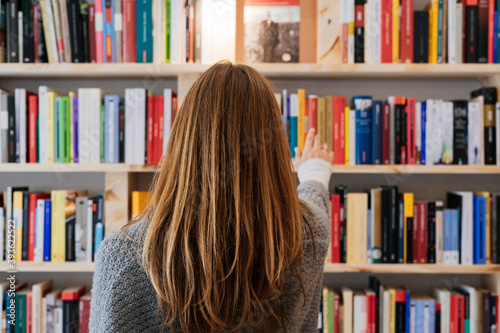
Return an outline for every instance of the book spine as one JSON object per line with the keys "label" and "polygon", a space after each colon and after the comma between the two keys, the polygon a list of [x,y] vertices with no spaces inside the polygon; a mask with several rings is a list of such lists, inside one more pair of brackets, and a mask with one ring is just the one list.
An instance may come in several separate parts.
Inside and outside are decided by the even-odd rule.
{"label": "book spine", "polygon": [[95,57],[97,63],[103,63],[104,52],[103,47],[104,43],[103,38],[103,27],[104,23],[103,12],[103,0],[95,0],[94,11],[95,15],[94,19],[95,23],[95,51],[96,59]]}
{"label": "book spine", "polygon": [[398,203],[398,228],[397,251],[397,263],[404,263],[405,259],[404,251],[405,247],[405,227],[404,204],[404,200],[399,198]]}
{"label": "book spine", "polygon": [[123,101],[120,101],[119,108],[119,129],[118,133],[119,147],[119,163],[125,163],[125,111],[125,107]]}
{"label": "book spine", "polygon": [[401,52],[401,63],[413,63],[414,49],[413,51],[414,43],[414,21],[413,23],[414,15],[414,0],[403,0],[402,3],[401,26],[401,34],[400,38]]}
{"label": "book spine", "polygon": [[392,0],[392,18],[393,16],[392,23],[392,63],[399,63],[399,33],[400,35],[399,28],[400,30],[399,21],[399,16],[400,18],[399,11],[400,4],[399,0]]}
{"label": "book spine", "polygon": [[154,154],[153,145],[153,130],[154,114],[155,110],[154,105],[154,97],[149,95],[148,100],[147,125],[147,148],[146,152],[147,156],[147,164],[153,164],[153,152]]}
{"label": "book spine", "polygon": [[105,128],[106,124],[105,119],[105,107],[104,105],[100,105],[99,110],[100,120],[99,124],[100,132],[99,130],[100,135],[99,148],[97,149],[99,154],[98,153],[100,163],[105,163],[105,145],[106,147],[105,134],[106,133]]}
{"label": "book spine", "polygon": [[95,5],[93,4],[88,4],[88,16],[89,38],[89,59],[91,63],[96,63],[97,61],[97,51],[96,47],[97,43],[96,38],[96,18]]}
{"label": "book spine", "polygon": [[20,5],[21,3],[22,18],[22,43],[23,57],[22,62],[27,63],[34,63],[34,36],[33,25],[32,8],[31,1],[27,0],[21,0]]}
{"label": "book spine", "polygon": [[356,163],[356,112],[353,108],[353,110],[349,110],[349,147],[348,152],[349,158],[345,160],[348,161],[349,165],[355,165]]}
{"label": "book spine", "polygon": [[468,139],[467,131],[468,125],[468,120],[467,101],[457,101],[453,102],[453,112],[453,164],[468,164],[468,153],[467,155]]}
{"label": "book spine", "polygon": [[51,200],[45,200],[44,205],[44,231],[43,254],[43,261],[51,261],[51,219],[52,221],[51,214]]}
{"label": "book spine", "polygon": [[457,15],[457,0],[448,0],[448,42],[448,51],[447,49],[448,57],[448,63],[453,64],[457,64],[457,34],[461,35],[462,32],[458,30]]}
{"label": "book spine", "polygon": [[[333,137],[334,164],[345,165],[345,136],[346,135],[345,128],[345,96],[333,96]],[[326,112],[332,112],[332,111],[329,107]]]}
{"label": "book spine", "polygon": [[489,31],[488,23],[489,13],[488,4],[489,0],[478,0],[477,13],[478,11],[477,18],[477,63],[488,63],[488,48],[489,40],[488,35]]}
{"label": "book spine", "polygon": [[348,10],[348,19],[347,17],[348,23],[348,38],[347,45],[348,55],[347,60],[348,60],[347,64],[354,64],[355,60],[355,2],[353,1],[346,1],[348,5],[347,4]]}
{"label": "book spine", "polygon": [[36,224],[36,220],[37,196],[33,195],[27,194],[28,206],[28,257],[27,261],[34,261],[35,249],[35,244]]}
{"label": "book spine", "polygon": [[465,50],[466,54],[464,62],[470,63],[474,63],[478,62],[478,31],[479,27],[478,20],[478,0],[467,0],[465,4],[465,28],[466,32],[465,36]]}
{"label": "book spine", "polygon": [[427,220],[428,218],[427,225],[427,263],[432,264],[436,263],[436,202],[427,202]]}
{"label": "book spine", "polygon": [[331,238],[331,263],[341,263],[340,232],[340,195],[331,195],[331,219],[332,227],[331,225],[332,231]]}
{"label": "book spine", "polygon": [[36,230],[35,234],[36,240],[35,239],[34,258],[34,262],[43,262],[44,238],[44,226],[45,220],[44,222],[45,211],[44,213],[45,205],[45,199],[38,199],[36,206],[35,228]]}
{"label": "book spine", "polygon": [[382,164],[382,102],[378,101],[374,101],[372,105],[372,164]]}
{"label": "book spine", "polygon": [[119,63],[123,62],[122,58],[123,50],[122,52],[123,40],[123,27],[122,6],[122,2],[123,1],[119,0],[114,2],[114,27],[115,41],[114,45],[115,57],[115,62]]}
{"label": "book spine", "polygon": [[193,3],[190,3],[187,8],[188,22],[188,33],[187,37],[188,46],[187,44],[188,53],[187,62],[190,63],[194,63],[195,39],[195,7]]}
{"label": "book spine", "polygon": [[443,14],[444,10],[443,5],[444,7],[444,2],[443,0],[439,0],[438,3],[438,10],[437,15],[438,15],[437,19],[438,21],[437,26],[438,24],[437,43],[437,63],[439,64],[444,63],[443,46],[444,39],[443,36],[444,18]]}
{"label": "book spine", "polygon": [[340,22],[341,24],[341,59],[342,63],[347,64],[348,62],[348,45],[349,31],[348,33],[349,27],[349,18],[348,20],[349,12],[349,0],[341,0],[340,2],[341,10],[340,8],[341,16]]}
{"label": "book spine", "polygon": [[136,3],[136,17],[141,19],[136,21],[136,28],[137,44],[136,55],[138,63],[151,63],[153,56],[153,52],[152,19],[152,8],[151,3],[147,0],[138,0]]}
{"label": "book spine", "polygon": [[392,12],[393,0],[382,0],[381,6],[382,10],[381,25],[381,41],[382,45],[381,52],[381,63],[392,63],[393,37],[392,31],[393,23],[393,10]]}
{"label": "book spine", "polygon": [[406,144],[407,154],[406,152],[407,160],[407,164],[414,165],[416,164],[416,151],[415,134],[416,128],[415,130],[416,116],[416,98],[408,98],[407,103],[405,108],[406,118],[406,129],[407,133],[406,137],[407,141]]}
{"label": "book spine", "polygon": [[75,63],[79,63],[84,62],[84,57],[82,47],[82,31],[80,10],[80,6],[79,1],[69,0],[67,4],[67,13],[69,28],[71,51],[71,62]]}
{"label": "book spine", "polygon": [[155,127],[156,131],[155,140],[153,145],[155,153],[154,154],[154,164],[160,164],[162,156],[162,149],[163,139],[164,127],[163,129],[164,123],[163,115],[164,107],[164,96],[156,96],[155,99]]}
{"label": "book spine", "polygon": [[29,144],[29,163],[37,163],[37,131],[38,109],[38,97],[35,95],[29,95],[29,136],[28,140]]}
{"label": "book spine", "polygon": [[365,59],[364,58],[365,40],[364,35],[364,27],[365,21],[364,14],[365,10],[364,7],[365,5],[364,0],[355,0],[355,19],[354,24],[355,28],[354,45],[354,63],[364,63]]}
{"label": "book spine", "polygon": [[80,18],[81,42],[80,44],[82,52],[82,58],[84,63],[90,63],[90,41],[89,12],[89,5],[86,3],[82,3],[79,8],[80,12]]}
{"label": "book spine", "polygon": [[411,261],[407,261],[410,263],[419,263],[419,233],[421,226],[420,222],[421,216],[421,212],[419,209],[419,203],[415,202],[414,205],[414,214],[412,230],[412,238],[411,245],[412,243],[411,252],[411,257],[409,253],[408,258],[411,258]]}
{"label": "book spine", "polygon": [[354,100],[356,116],[355,125],[355,133],[356,139],[355,152],[356,164],[372,164],[371,147],[370,143],[371,137],[372,103],[371,99],[359,98],[354,97]]}
{"label": "book spine", "polygon": [[382,164],[390,164],[390,123],[391,125],[390,117],[391,113],[390,111],[390,107],[389,103],[383,103],[382,108]]}
{"label": "book spine", "polygon": [[[41,15],[39,2],[32,5],[33,25],[32,31],[33,29],[33,62],[37,63],[41,63],[40,51],[43,47],[40,47],[42,43],[41,38],[42,40],[41,27]],[[44,56],[42,53],[42,58]],[[42,46],[45,47],[45,45]]]}
{"label": "book spine", "polygon": [[16,158],[16,133],[17,135],[16,123],[15,96],[7,96],[8,102],[8,163],[16,163],[17,159]]}
{"label": "book spine", "polygon": [[116,48],[115,25],[115,0],[108,0],[102,1],[103,23],[103,63],[112,63],[116,62]]}
{"label": "book spine", "polygon": [[483,114],[484,121],[484,159],[486,165],[496,165],[496,148],[495,129],[495,104],[491,104],[484,102],[484,116]]}
{"label": "book spine", "polygon": [[72,127],[72,116],[70,102],[70,98],[66,96],[62,98],[62,111],[63,129],[62,162],[65,163],[72,163],[71,156],[72,156],[71,149],[71,145],[72,139],[71,141]]}
{"label": "book spine", "polygon": [[23,229],[22,238],[22,261],[29,261],[28,251],[29,253],[29,241],[31,230],[30,231],[29,208],[29,192],[23,192],[22,199],[22,231]]}
{"label": "book spine", "polygon": [[75,163],[79,163],[79,138],[80,134],[79,127],[79,114],[78,109],[79,105],[78,101],[78,97],[73,97],[73,100],[69,102],[74,104],[73,105],[73,118],[72,116],[73,124],[73,162]]}
{"label": "book spine", "polygon": [[488,63],[494,63],[494,53],[495,55],[494,45],[496,40],[495,31],[496,31],[495,26],[495,0],[489,0],[488,3],[488,20],[487,18],[488,28],[487,37],[488,43],[487,47],[488,57],[487,56]]}
{"label": "book spine", "polygon": [[7,26],[7,62],[12,63],[19,63],[19,43],[18,10],[18,0],[10,0],[7,4],[6,10]]}

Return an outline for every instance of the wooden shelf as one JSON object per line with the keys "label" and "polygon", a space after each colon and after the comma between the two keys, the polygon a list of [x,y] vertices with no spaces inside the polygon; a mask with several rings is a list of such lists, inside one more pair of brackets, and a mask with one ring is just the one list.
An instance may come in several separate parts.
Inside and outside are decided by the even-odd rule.
{"label": "wooden shelf", "polygon": [[[500,167],[493,165],[481,166],[475,165],[438,165],[434,166],[412,165],[357,165],[353,166],[345,165],[334,165],[331,171],[335,174],[500,174]],[[11,173],[22,173],[26,172],[33,173],[37,172],[48,173],[81,173],[104,172],[154,172],[158,170],[160,166],[152,165],[103,164],[38,164],[0,163],[0,172]]]}
{"label": "wooden shelf", "polygon": [[[447,265],[423,264],[362,264],[358,265],[352,264],[325,264],[324,273],[375,273],[398,274],[500,274],[500,265],[455,265],[451,266]],[[16,265],[18,272],[56,272],[61,273],[66,272],[70,273],[81,272],[94,272],[95,267],[95,263],[91,262],[67,262],[59,263],[45,262],[41,263],[29,262],[18,262]],[[4,267],[4,271],[7,271],[5,262],[1,262],[1,267]]]}
{"label": "wooden shelf", "polygon": [[[268,77],[278,79],[334,79],[338,78],[351,79],[432,79],[484,79],[500,73],[500,64],[379,64],[375,65],[365,64],[348,65],[344,64],[254,64],[253,66]],[[27,64],[5,63],[0,65],[0,78],[103,78],[107,79],[118,78],[170,78],[174,79],[181,75],[199,74],[206,70],[210,65],[192,64],[173,65],[169,64],[138,64],[134,63],[102,64],[73,64],[69,63],[59,64]]]}

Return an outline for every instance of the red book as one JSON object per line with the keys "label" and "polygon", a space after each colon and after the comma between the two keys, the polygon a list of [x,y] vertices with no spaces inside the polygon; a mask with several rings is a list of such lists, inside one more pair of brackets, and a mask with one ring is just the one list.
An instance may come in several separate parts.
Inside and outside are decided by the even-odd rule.
{"label": "red book", "polygon": [[33,52],[34,58],[33,58],[35,63],[40,63],[40,59],[39,50],[38,46],[40,45],[40,39],[39,41],[40,33],[40,21],[41,23],[40,16],[39,5],[38,3],[34,3],[33,5],[32,3],[33,25],[33,39],[34,43]]}
{"label": "red book", "polygon": [[50,199],[50,193],[29,193],[29,201],[28,214],[29,212],[28,221],[28,261],[33,261],[34,259],[35,235],[36,225],[35,221],[36,215],[37,199]]}
{"label": "red book", "polygon": [[89,326],[90,312],[91,298],[91,294],[87,293],[80,298],[79,303],[79,329],[80,329],[79,333],[89,333]]}
{"label": "red book", "polygon": [[402,63],[413,63],[414,31],[413,33],[414,27],[413,19],[414,15],[414,0],[402,0],[402,4],[400,35],[400,55]]}
{"label": "red book", "polygon": [[309,129],[313,128],[317,131],[315,132],[318,133],[317,122],[317,96],[311,95],[310,95],[308,100],[309,120]]}
{"label": "red book", "polygon": [[61,299],[64,300],[78,300],[86,291],[86,287],[84,286],[76,286],[72,287],[69,287],[65,289],[61,292]]}
{"label": "red book", "polygon": [[37,131],[38,109],[38,95],[30,95],[28,99],[28,148],[29,146],[28,155],[28,163],[37,163]]}
{"label": "red book", "polygon": [[153,164],[159,164],[161,159],[163,143],[163,130],[164,124],[163,126],[164,118],[163,116],[164,112],[164,96],[154,96],[155,100],[154,105],[155,109],[154,113],[153,132],[153,148],[154,152],[153,157]]}
{"label": "red book", "polygon": [[420,221],[419,218],[420,213],[418,204],[416,201],[414,204],[414,209],[412,237],[412,262],[416,264],[417,263],[419,263],[419,259],[418,246],[419,245],[418,240]]}
{"label": "red book", "polygon": [[154,143],[154,135],[153,126],[155,109],[154,106],[154,96],[148,96],[147,119],[147,150],[146,154],[147,158],[147,164],[153,164],[154,156],[153,141]]}
{"label": "red book", "polygon": [[427,202],[418,202],[418,218],[419,222],[418,231],[418,263],[425,264],[427,263],[428,233],[427,230],[427,224],[428,220],[427,213]]}
{"label": "red book", "polygon": [[32,292],[29,292],[26,296],[26,333],[32,333],[33,331],[33,296]]}
{"label": "red book", "polygon": [[122,58],[124,63],[136,63],[136,0],[122,0],[122,10],[123,24],[122,28],[123,48],[123,56]]}
{"label": "red book", "polygon": [[381,63],[392,63],[392,31],[393,29],[392,24],[393,0],[382,0],[381,7],[381,13],[382,11],[381,20]]}
{"label": "red book", "polygon": [[[376,333],[376,325],[377,321],[376,314],[377,307],[376,300],[376,296],[374,292],[370,290],[366,289],[364,291],[366,298],[366,312],[367,320],[366,333]],[[405,302],[406,300],[406,295],[404,300]],[[397,295],[398,291],[396,291]]]}
{"label": "red book", "polygon": [[195,31],[194,22],[194,4],[190,3],[189,5],[188,30],[189,53],[188,58],[188,63],[193,63],[194,61],[194,47],[195,49],[194,40],[194,29]]}
{"label": "red book", "polygon": [[407,151],[406,156],[407,160],[407,164],[414,165],[416,164],[416,152],[415,135],[416,113],[416,98],[411,97],[407,98],[407,102],[405,108],[407,129],[406,146]]}
{"label": "red book", "polygon": [[458,294],[456,296],[458,312],[457,323],[458,321],[458,332],[461,333],[465,333],[465,306],[465,299],[464,295]]}
{"label": "red book", "polygon": [[391,108],[389,102],[384,102],[382,110],[383,111],[382,116],[382,164],[390,164],[390,122],[391,122],[390,118],[391,114],[390,110]]}
{"label": "red book", "polygon": [[495,12],[495,1],[493,0],[489,0],[488,9],[488,63],[493,63],[494,53],[494,39],[496,38],[494,30]]}
{"label": "red book", "polygon": [[339,307],[340,300],[339,299],[339,295],[336,294],[334,297],[334,307],[333,311],[334,317],[334,331],[336,332],[340,332],[339,328],[340,326]]}
{"label": "red book", "polygon": [[336,194],[330,196],[331,202],[331,219],[332,227],[331,225],[332,230],[331,237],[331,263],[340,263],[340,253],[341,255],[340,242],[340,195]]}
{"label": "red book", "polygon": [[89,36],[89,46],[90,62],[93,63],[97,62],[96,55],[96,43],[95,34],[96,36],[95,27],[95,5],[93,4],[88,4]]}
{"label": "red book", "polygon": [[450,293],[450,333],[458,333],[458,303],[457,298],[455,293]]}
{"label": "red book", "polygon": [[[346,101],[345,96],[333,96],[333,142],[334,160],[334,164],[338,164],[343,165],[345,164],[345,107]],[[327,112],[331,112],[329,109]]]}

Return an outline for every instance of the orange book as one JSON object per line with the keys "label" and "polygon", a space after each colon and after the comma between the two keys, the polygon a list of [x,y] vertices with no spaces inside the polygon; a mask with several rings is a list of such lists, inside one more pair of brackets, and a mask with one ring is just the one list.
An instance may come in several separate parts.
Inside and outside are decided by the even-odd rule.
{"label": "orange book", "polygon": [[132,217],[135,217],[139,215],[147,206],[151,198],[152,194],[152,192],[142,191],[133,191],[132,194]]}

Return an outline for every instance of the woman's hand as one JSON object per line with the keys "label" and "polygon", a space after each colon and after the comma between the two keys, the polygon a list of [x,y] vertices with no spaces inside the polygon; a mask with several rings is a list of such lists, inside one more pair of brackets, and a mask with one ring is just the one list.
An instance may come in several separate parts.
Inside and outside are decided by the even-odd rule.
{"label": "woman's hand", "polygon": [[305,143],[303,153],[297,146],[295,149],[295,163],[297,168],[303,163],[311,159],[318,158],[323,160],[333,165],[333,151],[329,151],[326,144],[321,145],[321,139],[320,135],[316,133],[314,127],[308,131]]}

